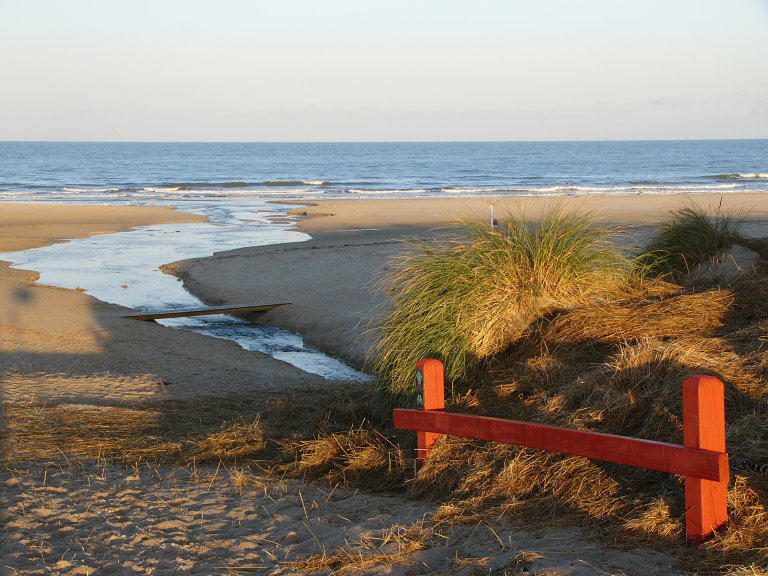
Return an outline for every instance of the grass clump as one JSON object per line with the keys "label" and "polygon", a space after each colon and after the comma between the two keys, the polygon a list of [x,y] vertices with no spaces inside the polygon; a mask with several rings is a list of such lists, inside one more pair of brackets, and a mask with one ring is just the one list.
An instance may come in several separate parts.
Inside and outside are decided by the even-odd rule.
{"label": "grass clump", "polygon": [[452,382],[462,377],[470,367],[503,351],[531,322],[544,313],[572,306],[613,289],[624,269],[619,253],[609,240],[612,231],[598,225],[589,213],[554,208],[545,213],[538,224],[531,223],[521,214],[509,215],[497,229],[480,222],[467,222],[464,234],[431,241],[413,241],[409,252],[393,263],[392,272],[381,280],[388,293],[390,306],[376,324],[380,335],[378,353],[374,368],[384,383],[385,390],[395,397],[412,393],[414,364],[421,358],[432,357],[440,359],[445,365],[447,379]]}
{"label": "grass clump", "polygon": [[296,455],[295,465],[291,468],[294,472],[312,477],[321,477],[333,483],[343,483],[390,491],[400,491],[411,468],[411,461],[402,447],[371,427],[366,429],[362,426],[341,432],[329,433],[324,432],[315,438],[291,443],[289,447]]}
{"label": "grass clump", "polygon": [[646,248],[639,256],[638,263],[644,274],[651,276],[667,276],[675,280],[679,280],[697,265],[710,259],[731,246],[744,240],[741,230],[742,219],[738,216],[727,215],[723,212],[721,203],[714,211],[692,203],[691,206],[671,211],[668,220],[662,223]]}
{"label": "grass clump", "polygon": [[199,440],[197,447],[194,453],[196,458],[202,461],[240,460],[259,455],[266,446],[265,432],[258,418],[250,422],[242,420],[223,426],[220,430],[210,433]]}

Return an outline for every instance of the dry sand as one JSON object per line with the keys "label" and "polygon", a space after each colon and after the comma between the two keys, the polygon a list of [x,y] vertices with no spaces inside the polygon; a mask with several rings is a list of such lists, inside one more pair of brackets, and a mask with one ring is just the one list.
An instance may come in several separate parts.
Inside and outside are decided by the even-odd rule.
{"label": "dry sand", "polygon": [[669,559],[655,552],[606,550],[584,540],[574,530],[554,529],[538,532],[520,532],[498,523],[487,523],[480,519],[470,525],[446,525],[439,521],[441,510],[434,505],[287,480],[250,476],[241,470],[140,468],[135,471],[102,465],[68,469],[2,470],[0,476],[3,531],[0,549],[7,574],[290,574],[330,574],[347,565],[344,574],[536,574],[545,575],[644,574],[670,575]]}
{"label": "dry sand", "polygon": [[721,203],[724,210],[745,214],[751,220],[768,221],[768,196],[761,193],[736,193],[731,194],[691,194],[624,196],[572,196],[478,199],[376,199],[308,201],[301,206],[290,210],[289,213],[308,217],[298,227],[304,231],[312,233],[352,229],[391,228],[411,227],[422,228],[456,224],[459,220],[476,217],[489,218],[489,206],[493,206],[495,216],[502,217],[507,212],[520,210],[534,219],[548,208],[556,205],[565,208],[578,208],[590,211],[607,222],[635,227],[650,224],[662,217],[670,210],[695,203],[704,206],[716,206]]}
{"label": "dry sand", "polygon": [[[290,481],[209,466],[175,469],[128,469],[97,461],[73,461],[64,466],[56,453],[40,460],[22,460],[5,451],[0,478],[0,574],[276,574],[309,573],[326,564],[319,574],[334,573],[346,563],[353,568],[345,573],[390,574],[672,574],[670,559],[656,552],[626,552],[603,549],[582,539],[575,530],[521,533],[500,520],[453,527],[441,524],[439,505]],[[227,395],[245,398],[276,398],[285,387],[308,395],[329,383],[258,353],[244,351],[232,343],[120,317],[127,310],[100,302],[85,294],[33,284],[36,274],[2,267],[0,273],[0,394],[4,407],[38,398],[67,410],[102,411],[125,405],[138,409],[161,398],[192,400],[201,396]],[[340,322],[350,331],[373,300],[367,287],[371,268],[401,245],[390,231],[383,235],[341,232],[304,245],[283,246],[262,253],[245,250],[201,262],[221,264],[217,300],[222,301],[235,268],[262,260],[266,278],[276,287],[291,286],[291,298],[300,299],[330,326]],[[121,229],[132,224],[185,219],[186,215],[125,208],[106,224],[94,208],[9,209],[0,204],[0,249],[14,250],[63,238]],[[27,244],[19,240],[13,230],[23,230]],[[237,276],[239,282],[256,282],[257,278]],[[340,331],[341,348],[350,344]],[[295,304],[294,315],[301,315],[303,309]]]}
{"label": "dry sand", "polygon": [[12,204],[0,203],[0,253],[27,249],[47,245],[61,240],[79,238],[100,234],[120,231],[131,227],[165,223],[206,221],[205,217],[193,214],[180,213],[171,208],[163,207],[137,207],[93,206],[39,204]]}

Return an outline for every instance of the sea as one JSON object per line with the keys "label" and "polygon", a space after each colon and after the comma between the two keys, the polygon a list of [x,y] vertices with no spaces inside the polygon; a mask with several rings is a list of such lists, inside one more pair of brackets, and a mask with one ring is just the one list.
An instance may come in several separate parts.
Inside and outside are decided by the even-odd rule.
{"label": "sea", "polygon": [[[184,288],[180,280],[161,271],[162,264],[237,248],[306,241],[311,238],[293,227],[295,220],[277,200],[316,198],[440,198],[587,195],[646,195],[688,193],[768,192],[768,140],[714,140],[702,141],[401,143],[118,143],[0,142],[0,216],[5,201],[66,204],[167,205],[208,217],[208,222],[148,226],[0,255],[14,267],[38,271],[40,284],[74,289],[79,287],[98,299],[142,311],[205,306]],[[265,324],[253,324],[235,316],[217,315],[160,321],[168,327],[231,340],[247,350],[258,351],[330,380],[369,380],[363,372],[304,344],[302,336]]]}
{"label": "sea", "polygon": [[229,198],[468,197],[551,195],[627,195],[755,191],[768,191],[768,140],[705,140],[692,141],[519,142],[373,143],[230,143],[0,142],[0,200],[131,202]]}

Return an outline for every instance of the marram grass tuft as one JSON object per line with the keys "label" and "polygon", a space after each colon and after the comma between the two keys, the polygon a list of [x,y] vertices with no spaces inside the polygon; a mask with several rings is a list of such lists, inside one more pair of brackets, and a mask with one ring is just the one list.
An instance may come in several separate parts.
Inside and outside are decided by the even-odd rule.
{"label": "marram grass tuft", "polygon": [[655,235],[636,260],[642,275],[667,277],[673,280],[679,280],[698,264],[715,256],[720,252],[745,239],[740,231],[742,219],[739,215],[733,216],[724,213],[720,205],[712,211],[695,204],[691,206],[671,211],[668,219],[660,225]]}
{"label": "marram grass tuft", "polygon": [[577,304],[612,291],[626,275],[628,266],[610,240],[612,230],[598,225],[589,213],[553,208],[544,214],[539,223],[531,223],[521,214],[509,214],[497,229],[480,222],[465,223],[466,233],[431,241],[413,241],[410,250],[393,263],[390,273],[380,281],[388,294],[389,305],[376,321],[379,343],[374,367],[386,392],[395,397],[409,395],[413,390],[415,364],[420,358],[433,357],[444,362],[448,382],[459,380],[474,365],[503,351],[540,315]]}

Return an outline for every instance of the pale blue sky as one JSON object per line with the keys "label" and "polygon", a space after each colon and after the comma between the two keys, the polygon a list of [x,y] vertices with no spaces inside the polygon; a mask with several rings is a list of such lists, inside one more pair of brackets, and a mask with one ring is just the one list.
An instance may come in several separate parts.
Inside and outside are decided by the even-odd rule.
{"label": "pale blue sky", "polygon": [[768,138],[768,0],[522,1],[363,1],[234,1],[84,1],[0,0],[0,140],[234,140],[238,141],[395,140],[494,140]]}

